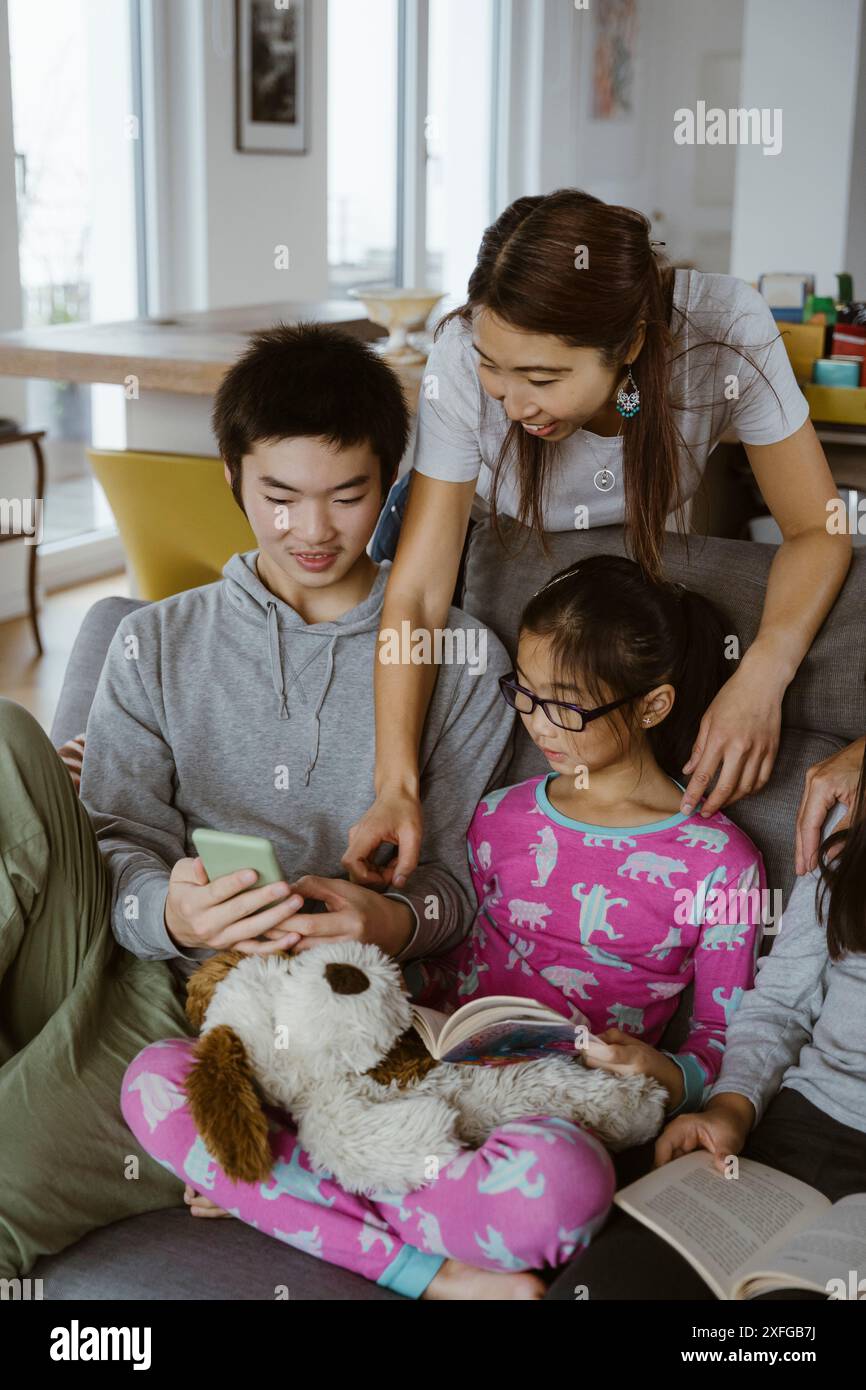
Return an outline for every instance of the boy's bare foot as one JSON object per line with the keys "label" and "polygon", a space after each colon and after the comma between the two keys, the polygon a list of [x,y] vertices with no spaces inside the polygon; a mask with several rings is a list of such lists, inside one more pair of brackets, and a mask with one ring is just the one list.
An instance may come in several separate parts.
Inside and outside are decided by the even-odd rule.
{"label": "boy's bare foot", "polygon": [[230,1213],[219,1207],[209,1199],[194,1189],[190,1184],[185,1184],[184,1201],[190,1208],[191,1215],[204,1218],[223,1217],[231,1217]]}
{"label": "boy's bare foot", "polygon": [[546,1285],[538,1275],[530,1271],[502,1273],[480,1268],[452,1259],[447,1258],[422,1295],[422,1299],[479,1301],[492,1300],[524,1300],[541,1299],[546,1291]]}

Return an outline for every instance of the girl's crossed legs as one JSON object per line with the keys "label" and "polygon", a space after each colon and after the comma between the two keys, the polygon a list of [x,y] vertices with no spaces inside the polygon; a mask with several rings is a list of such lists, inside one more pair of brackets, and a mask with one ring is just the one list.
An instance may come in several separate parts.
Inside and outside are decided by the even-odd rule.
{"label": "girl's crossed legs", "polygon": [[[508,1297],[501,1274],[558,1267],[584,1247],[606,1219],[616,1185],[611,1157],[598,1139],[573,1123],[534,1115],[500,1126],[480,1148],[467,1150],[443,1168],[435,1181],[402,1197],[382,1191],[369,1198],[344,1192],[330,1176],[313,1172],[289,1119],[271,1112],[274,1165],[268,1181],[257,1185],[228,1180],[206,1150],[187,1107],[183,1083],[191,1066],[194,1039],[176,1039],[147,1046],[127,1068],[120,1098],[125,1119],[142,1146],[156,1160],[238,1219],[296,1248],[356,1272],[407,1297],[420,1298],[447,1259],[498,1273],[501,1292],[487,1297]],[[474,1297],[484,1297],[480,1275]]]}

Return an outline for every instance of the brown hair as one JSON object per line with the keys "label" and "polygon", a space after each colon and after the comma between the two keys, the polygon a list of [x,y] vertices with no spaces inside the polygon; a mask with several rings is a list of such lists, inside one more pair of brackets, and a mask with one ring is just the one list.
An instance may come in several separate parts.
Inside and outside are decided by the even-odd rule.
{"label": "brown hair", "polygon": [[662,722],[642,730],[633,701],[604,717],[622,748],[618,719],[623,721],[632,737],[645,737],[658,766],[677,780],[692,750],[704,712],[733,671],[724,654],[725,622],[716,606],[700,594],[681,585],[651,580],[635,561],[621,555],[594,554],[556,573],[529,601],[521,614],[520,630],[549,640],[555,683],[561,688],[578,685],[595,707],[611,700],[646,693],[669,682],[675,689],[674,704]]}
{"label": "brown hair", "polygon": [[[435,337],[453,317],[469,323],[474,310],[484,307],[519,330],[558,337],[569,346],[596,348],[606,366],[624,369],[624,359],[642,321],[646,324],[644,344],[631,368],[642,397],[639,413],[623,423],[623,456],[626,546],[650,578],[660,578],[662,541],[667,515],[683,505],[678,450],[688,451],[674,417],[674,409],[690,408],[671,399],[671,370],[679,325],[672,327],[674,270],[652,250],[649,219],[636,210],[607,204],[586,192],[566,188],[544,195],[522,197],[510,205],[484,233],[465,303],[438,321]],[[558,444],[534,438],[512,421],[495,464],[490,506],[493,528],[501,535],[496,496],[504,467],[514,457],[520,496],[518,520],[543,537],[544,486],[559,453]],[[747,352],[713,339],[713,346],[731,349],[764,374]],[[587,266],[575,272],[580,247],[588,249]],[[713,379],[713,365],[708,363],[707,379]]]}
{"label": "brown hair", "polygon": [[230,470],[232,493],[242,510],[242,461],[257,442],[298,437],[321,437],[340,449],[366,443],[379,460],[383,500],[395,477],[409,437],[409,414],[397,374],[364,342],[333,326],[314,322],[300,322],[294,325],[281,324],[251,336],[247,348],[224,376],[216,393],[211,421],[221,455]]}

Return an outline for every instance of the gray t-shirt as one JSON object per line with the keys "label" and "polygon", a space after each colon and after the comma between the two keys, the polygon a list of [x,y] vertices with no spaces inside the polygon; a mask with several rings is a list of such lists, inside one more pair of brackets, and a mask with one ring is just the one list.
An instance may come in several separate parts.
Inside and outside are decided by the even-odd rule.
{"label": "gray t-shirt", "polygon": [[[746,992],[729,1023],[721,1072],[705,1099],[728,1091],[742,1094],[756,1106],[756,1124],[780,1088],[788,1086],[843,1125],[866,1132],[866,953],[850,951],[835,962],[828,956],[826,927],[818,921],[816,898],[821,876],[817,867],[796,880],[769,954],[759,958],[754,988]],[[838,801],[825,818],[822,839],[831,833],[847,811]]]}
{"label": "gray t-shirt", "polygon": [[[675,420],[687,448],[679,450],[683,501],[696,493],[708,456],[724,432],[731,431],[745,444],[770,444],[790,436],[808,419],[808,405],[798,385],[769,307],[758,291],[734,276],[675,270],[672,325],[676,337],[671,374],[670,400],[686,407],[675,411]],[[510,423],[502,404],[485,393],[478,376],[470,326],[455,318],[446,326],[430,352],[420,393],[413,467],[426,476],[461,483],[477,478],[476,515],[487,510],[495,464]],[[604,437],[579,429],[559,445],[559,461],[548,476],[544,509],[545,528],[556,532],[623,522],[622,436]],[[500,513],[518,515],[518,491],[510,459],[501,477],[497,503]],[[594,480],[601,471],[614,475],[613,485],[600,488]],[[766,379],[732,348],[741,348],[759,365]],[[587,507],[586,515],[575,513],[578,505]],[[724,346],[716,347],[705,340],[721,340]],[[623,434],[634,422],[623,420]]]}

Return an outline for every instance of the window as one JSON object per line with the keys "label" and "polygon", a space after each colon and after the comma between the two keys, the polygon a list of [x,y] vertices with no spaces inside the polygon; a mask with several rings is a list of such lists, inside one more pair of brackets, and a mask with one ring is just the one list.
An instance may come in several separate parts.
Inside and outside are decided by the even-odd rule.
{"label": "window", "polygon": [[331,293],[339,297],[350,287],[373,283],[381,286],[395,284],[396,247],[397,65],[398,0],[328,0],[328,232]]}
{"label": "window", "polygon": [[[95,4],[90,0],[8,0],[22,305],[24,327],[133,318],[139,312],[135,188],[139,141],[132,90],[131,6],[134,0]],[[113,527],[104,496],[90,475],[85,444],[125,447],[123,388],[33,380],[27,384],[27,422],[48,429],[45,449],[48,476],[44,517],[45,544]]]}
{"label": "window", "polygon": [[[351,286],[421,283],[444,292],[454,303],[463,297],[483,231],[492,219],[491,174],[494,146],[494,41],[499,15],[498,0],[406,0],[329,0],[328,234],[331,293],[341,296]],[[413,159],[418,149],[426,149],[426,168],[418,179],[408,180],[400,158]],[[406,75],[420,68],[426,75],[427,97],[423,102]],[[417,227],[424,229],[416,251],[409,243]]]}
{"label": "window", "polygon": [[493,146],[492,111],[493,0],[472,0],[471,5],[455,0],[430,0],[428,64],[426,269],[428,286],[444,290],[450,299],[462,301],[483,232],[492,220],[490,164]]}

